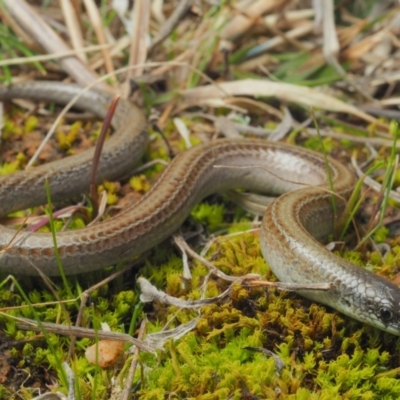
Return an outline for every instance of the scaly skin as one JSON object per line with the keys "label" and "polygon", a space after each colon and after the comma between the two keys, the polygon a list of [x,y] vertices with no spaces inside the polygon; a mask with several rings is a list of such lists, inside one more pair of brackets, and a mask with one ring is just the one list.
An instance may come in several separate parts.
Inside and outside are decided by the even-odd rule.
{"label": "scaly skin", "polygon": [[[121,261],[127,261],[165,239],[175,231],[186,217],[194,204],[213,192],[238,188],[283,195],[267,208],[261,228],[261,246],[264,257],[277,277],[282,281],[302,284],[331,283],[332,287],[329,291],[298,291],[301,295],[330,306],[358,320],[400,336],[400,289],[387,281],[330,253],[317,240],[332,232],[334,218],[331,205],[331,194],[327,191],[325,162],[319,154],[281,143],[244,139],[240,140],[218,140],[208,144],[194,147],[178,155],[170,164],[155,185],[141,200],[110,219],[93,226],[74,231],[57,233],[58,248],[66,275],[96,270]],[[44,179],[49,179],[54,202],[88,190],[90,165],[93,154],[91,150],[73,157],[0,178],[0,215],[46,202]],[[146,144],[145,121],[143,113],[126,101],[120,100],[114,120],[116,132],[106,144],[102,157],[97,180],[115,179],[131,168],[143,152]],[[0,271],[21,275],[37,275],[34,265],[48,275],[59,275],[54,255],[53,242],[50,234],[21,232],[16,235],[14,230],[0,227],[0,245],[4,250],[0,258]],[[80,87],[46,82],[38,82],[0,88],[0,100],[20,97],[66,103],[80,91]],[[346,167],[331,158],[330,161],[339,212],[344,209],[344,201],[350,194],[356,179]],[[103,116],[111,98],[107,95],[89,90],[76,106]],[[233,166],[252,166],[252,168],[214,168],[214,165]]]}

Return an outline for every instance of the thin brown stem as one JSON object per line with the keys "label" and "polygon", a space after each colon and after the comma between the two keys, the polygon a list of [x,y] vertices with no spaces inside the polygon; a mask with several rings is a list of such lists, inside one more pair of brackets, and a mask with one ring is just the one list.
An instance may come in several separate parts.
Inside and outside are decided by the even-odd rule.
{"label": "thin brown stem", "polygon": [[97,214],[98,204],[98,197],[96,187],[96,174],[97,172],[101,154],[104,144],[107,133],[111,125],[111,122],[115,112],[120,96],[115,96],[112,101],[105,117],[101,132],[99,138],[97,142],[93,159],[90,181],[90,196],[92,200],[94,209],[95,209],[95,214]]}

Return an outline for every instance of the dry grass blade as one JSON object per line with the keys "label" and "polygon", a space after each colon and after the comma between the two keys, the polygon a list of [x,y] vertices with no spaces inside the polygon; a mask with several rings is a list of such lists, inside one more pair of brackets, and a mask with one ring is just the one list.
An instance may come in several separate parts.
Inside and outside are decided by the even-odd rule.
{"label": "dry grass blade", "polygon": [[230,40],[234,39],[243,34],[253,26],[255,22],[257,22],[262,15],[272,11],[273,10],[278,10],[287,0],[259,0],[254,2],[248,8],[248,3],[245,3],[242,9],[237,10],[238,15],[236,15],[224,29],[221,33],[221,38],[223,39]]}
{"label": "dry grass blade", "polygon": [[110,47],[110,45],[95,45],[91,46],[83,47],[78,50],[73,50],[73,49],[61,52],[52,53],[47,55],[38,55],[27,57],[20,57],[11,59],[1,60],[0,62],[0,66],[7,66],[16,65],[27,64],[39,61],[55,60],[64,58],[70,56],[78,56],[83,53],[94,52],[101,50],[105,47]]}
{"label": "dry grass blade", "polygon": [[[340,47],[336,31],[335,23],[334,18],[334,9],[333,0],[323,0],[319,1],[319,2],[322,7],[322,15],[323,17],[321,22],[323,31],[323,52],[325,57],[330,64],[331,64],[337,67],[338,63],[337,59]],[[342,68],[340,68],[341,73],[342,72]]]}
{"label": "dry grass blade", "polygon": [[[310,22],[311,23],[306,23],[286,32],[283,36],[283,34],[274,37],[257,46],[248,52],[246,56],[251,57],[257,56],[260,53],[267,53],[272,50],[288,42],[293,42],[298,39],[311,33],[315,29],[314,24]],[[264,57],[268,59],[269,55],[267,54],[266,56],[262,56],[256,57],[244,62],[240,63],[240,68],[243,70],[252,70],[257,67],[263,69],[262,64],[263,66]],[[304,44],[302,47],[303,49],[312,50],[313,45]]]}
{"label": "dry grass blade", "polygon": [[74,8],[72,4],[69,0],[61,0],[60,3],[64,16],[66,24],[71,40],[72,47],[77,51],[77,55],[83,63],[87,63],[87,58],[85,52],[81,51],[84,47],[84,41],[80,23]]}
{"label": "dry grass blade", "polygon": [[169,18],[163,25],[159,31],[157,35],[153,40],[149,49],[149,54],[151,54],[158,45],[170,35],[175,27],[177,26],[181,19],[187,12],[190,8],[194,2],[194,0],[180,0],[179,4]]}
{"label": "dry grass blade", "polygon": [[303,106],[343,113],[351,114],[371,123],[376,123],[375,118],[360,110],[356,107],[314,89],[302,86],[266,80],[245,79],[232,82],[221,83],[216,86],[211,85],[185,90],[182,94],[185,100],[192,104],[206,104],[214,99],[219,99],[231,96],[262,96],[269,97],[273,96],[283,101],[300,104]]}
{"label": "dry grass blade", "polygon": [[[390,147],[397,154],[400,143],[393,144],[388,119],[398,117],[399,46],[400,6],[389,0],[356,1],[240,0],[224,1],[212,0],[70,0],[50,1],[4,0],[0,7],[1,79],[7,83],[37,79],[76,81],[87,88],[102,87],[114,94],[136,83],[135,101],[148,114],[150,139],[144,162],[114,182],[102,182],[101,214],[92,222],[116,217],[123,221],[126,208],[132,201],[146,201],[147,192],[173,158],[190,145],[206,144],[220,137],[242,138],[244,134],[278,140],[317,151],[324,147],[333,158],[350,165],[351,154],[358,154],[353,170],[374,187],[362,190],[363,179],[357,185],[356,195],[347,203],[344,238],[349,241],[327,249],[340,251],[344,257],[391,279],[399,272],[399,224],[381,227],[361,252],[352,245],[369,224],[364,221],[381,221],[386,209],[375,206],[382,200],[382,183]],[[400,383],[396,377],[399,342],[395,336],[382,333],[314,303],[281,291],[329,290],[332,284],[296,285],[277,282],[260,254],[260,220],[243,209],[262,213],[272,198],[237,192],[234,199],[242,204],[241,210],[224,197],[214,196],[196,207],[182,229],[190,234],[190,246],[180,237],[174,237],[183,252],[183,262],[170,241],[145,254],[132,265],[112,266],[93,273],[69,277],[66,283],[41,276],[38,280],[9,277],[0,284],[2,348],[16,346],[0,354],[0,398],[33,398],[38,392],[59,391],[81,400],[180,398],[287,398],[400,398]],[[37,109],[33,103],[30,108],[5,104],[0,172],[24,168],[50,124],[53,104],[39,105],[39,122],[35,120]],[[70,149],[55,150],[55,158],[90,147],[100,131],[98,124],[75,111],[73,118],[64,118],[62,129],[85,130],[86,136],[78,134]],[[387,206],[385,221],[399,221],[399,177],[396,161],[393,165],[393,191],[385,190]],[[118,342],[121,357],[113,367],[99,370],[99,346],[98,339]],[[69,226],[72,230],[85,226],[91,241],[87,213],[75,213]],[[316,109],[322,138],[315,139],[316,131],[310,125],[310,108]],[[20,232],[2,252],[7,252],[33,234]],[[137,336],[151,353],[137,355],[140,349],[127,345]],[[76,382],[68,382],[61,360],[69,360]],[[66,221],[59,221],[51,227],[60,239],[71,233],[61,233]],[[95,359],[92,366],[84,357],[86,348],[94,350]],[[25,224],[24,212],[7,222]],[[140,303],[140,283],[145,290],[141,298],[154,301],[152,305]],[[17,326],[16,316],[36,319]],[[99,239],[109,226],[107,222],[97,227]],[[96,74],[113,85],[97,85]],[[51,140],[36,162],[47,161],[46,152]],[[295,180],[290,173],[280,178],[289,183]],[[37,136],[34,145],[18,146]],[[153,214],[139,230],[153,224]],[[114,333],[101,331],[105,322]],[[33,208],[30,219],[42,212]],[[53,322],[44,329],[40,321]],[[10,370],[5,367],[11,353]],[[199,256],[197,246],[204,247]],[[182,182],[177,178],[173,188]]]}
{"label": "dry grass blade", "polygon": [[[144,1],[137,1],[134,6],[133,30],[130,52],[129,64],[130,66],[137,65],[141,65],[146,62],[147,54],[147,38],[149,26],[150,10],[150,2]],[[139,76],[143,74],[143,68],[137,68],[128,72],[127,79],[129,79],[134,76]]]}
{"label": "dry grass blade", "polygon": [[[4,3],[10,13],[29,35],[33,38],[44,48],[50,53],[54,53],[71,50],[67,44],[49,27],[38,13],[28,4],[22,0],[4,0]],[[63,58],[60,61],[64,69],[79,83],[83,85],[96,81],[97,76],[84,65],[78,58],[72,56]],[[98,83],[99,87],[105,88],[106,86],[102,83]]]}
{"label": "dry grass blade", "polygon": [[[102,45],[107,44],[106,36],[103,28],[100,14],[97,6],[93,0],[83,0],[91,22],[93,27],[95,31],[98,42]],[[106,48],[102,48],[102,53],[105,63],[106,70],[108,74],[112,74],[114,72],[114,68],[112,60],[109,53]]]}

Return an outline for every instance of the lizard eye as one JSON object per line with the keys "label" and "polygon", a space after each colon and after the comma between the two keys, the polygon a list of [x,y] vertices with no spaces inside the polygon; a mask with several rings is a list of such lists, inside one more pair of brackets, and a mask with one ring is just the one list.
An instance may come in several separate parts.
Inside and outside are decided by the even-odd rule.
{"label": "lizard eye", "polygon": [[381,307],[379,311],[380,316],[383,321],[390,321],[388,320],[392,319],[392,312],[388,309],[384,307]]}

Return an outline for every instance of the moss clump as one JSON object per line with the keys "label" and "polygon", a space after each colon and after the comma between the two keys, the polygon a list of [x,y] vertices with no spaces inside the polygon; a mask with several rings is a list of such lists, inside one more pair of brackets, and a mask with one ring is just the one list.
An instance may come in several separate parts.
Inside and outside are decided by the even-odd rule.
{"label": "moss clump", "polygon": [[68,150],[72,147],[74,143],[78,138],[81,132],[83,124],[79,120],[71,125],[68,132],[66,133],[63,131],[58,131],[56,135],[57,143],[60,149],[64,150]]}
{"label": "moss clump", "polygon": [[26,156],[22,153],[18,153],[16,157],[15,156],[15,161],[8,163],[3,163],[0,167],[0,176],[5,175],[7,175],[18,171],[22,169],[26,162]]}
{"label": "moss clump", "polygon": [[337,146],[336,142],[331,138],[328,137],[321,139],[317,137],[310,137],[305,141],[304,146],[310,150],[319,151],[319,152],[323,150],[329,153],[330,152]]}
{"label": "moss clump", "polygon": [[[144,384],[135,397],[142,399],[159,399],[171,396],[201,399],[241,399],[246,393],[263,398],[297,399],[355,399],[400,398],[400,384],[395,375],[381,375],[399,361],[394,351],[400,346],[400,342],[397,338],[356,322],[326,308],[303,299],[296,295],[271,290],[247,288],[236,283],[232,288],[228,302],[203,307],[195,330],[178,341],[167,346],[167,352],[155,355],[141,354],[142,367],[148,371]],[[227,240],[219,239],[210,250],[210,254],[218,253],[218,259],[213,261],[215,266],[232,275],[242,275],[249,272],[258,272],[271,279],[271,273],[261,258],[257,236],[250,233]],[[193,271],[197,283],[185,292],[179,285],[179,275],[176,271],[172,278],[165,277],[169,293],[185,298],[201,297],[201,292],[196,286],[201,283],[206,270],[196,262]],[[193,314],[193,310],[179,310],[171,306],[166,316],[165,310],[160,314],[174,326],[180,324],[176,321],[185,321]],[[216,296],[228,287],[228,283],[210,280],[205,289],[206,297]],[[278,372],[274,359],[247,349],[249,347],[263,348],[274,352],[286,365]],[[159,319],[156,325],[151,325],[150,331],[161,329]],[[349,258],[357,257],[355,251]]]}
{"label": "moss clump", "polygon": [[150,190],[151,186],[150,182],[144,174],[134,176],[130,179],[129,183],[131,188],[136,191],[139,192],[144,193]]}
{"label": "moss clump", "polygon": [[99,185],[97,189],[98,193],[100,193],[103,191],[105,191],[107,195],[107,204],[109,205],[113,205],[117,204],[118,200],[118,193],[120,189],[120,184],[115,182],[106,181],[102,181],[104,182],[100,185]]}
{"label": "moss clump", "polygon": [[207,203],[201,203],[192,208],[191,214],[196,220],[205,225],[211,230],[209,231],[214,231],[221,227],[224,219],[225,206],[223,204],[219,204],[211,205]]}
{"label": "moss clump", "polygon": [[373,236],[373,239],[378,243],[382,243],[386,242],[387,239],[389,234],[389,229],[383,226],[376,230]]}
{"label": "moss clump", "polygon": [[[139,368],[134,380],[140,383],[140,390],[133,395],[137,399],[161,399],[166,397],[208,399],[242,399],[247,393],[262,398],[299,399],[371,399],[380,398],[395,399],[400,397],[400,383],[390,369],[399,364],[400,339],[344,317],[324,307],[306,300],[297,295],[264,288],[252,288],[237,283],[232,286],[228,297],[225,301],[202,307],[200,311],[153,304],[153,311],[149,314],[148,333],[161,331],[168,321],[168,330],[199,317],[196,328],[177,341],[166,343],[165,352],[141,353]],[[204,283],[209,270],[197,262],[192,262],[192,281],[184,286],[181,276],[181,257],[173,256],[163,264],[150,259],[140,273],[171,295],[185,299],[218,296],[231,284],[218,279],[209,279]],[[208,252],[216,267],[228,274],[238,276],[251,272],[260,274],[270,280],[275,279],[260,255],[258,235],[249,233],[216,241]],[[82,325],[99,329],[101,322],[107,322],[113,331],[127,331],[138,300],[138,292],[119,288],[114,294],[107,284],[92,294],[92,307],[85,308]],[[65,359],[69,343],[69,338],[50,334],[44,347],[32,340],[38,333],[18,330],[14,321],[2,318],[6,334],[15,340],[29,340],[23,347],[14,350],[11,356],[17,366],[35,374],[40,365],[46,365],[60,374],[59,360]],[[75,359],[71,365],[75,371],[81,399],[89,399],[94,389],[98,399],[108,398],[111,379],[116,377],[121,383],[131,361],[127,354],[117,369],[100,370],[87,362],[83,355],[84,349],[94,341],[87,339],[79,339],[76,346]],[[10,311],[10,314],[48,321],[67,322],[66,317],[76,314],[76,304],[66,304],[67,315],[58,305],[35,306],[35,316],[30,307]],[[27,304],[19,294],[3,288],[0,292],[3,306]],[[56,300],[46,289],[37,288],[29,293],[29,301],[37,304]],[[278,369],[274,358],[248,348],[268,349],[286,364],[282,369]],[[58,296],[63,300],[66,296],[65,289],[57,289]],[[72,290],[75,297],[80,289],[78,285]],[[61,381],[60,390],[66,393],[66,387]]]}

